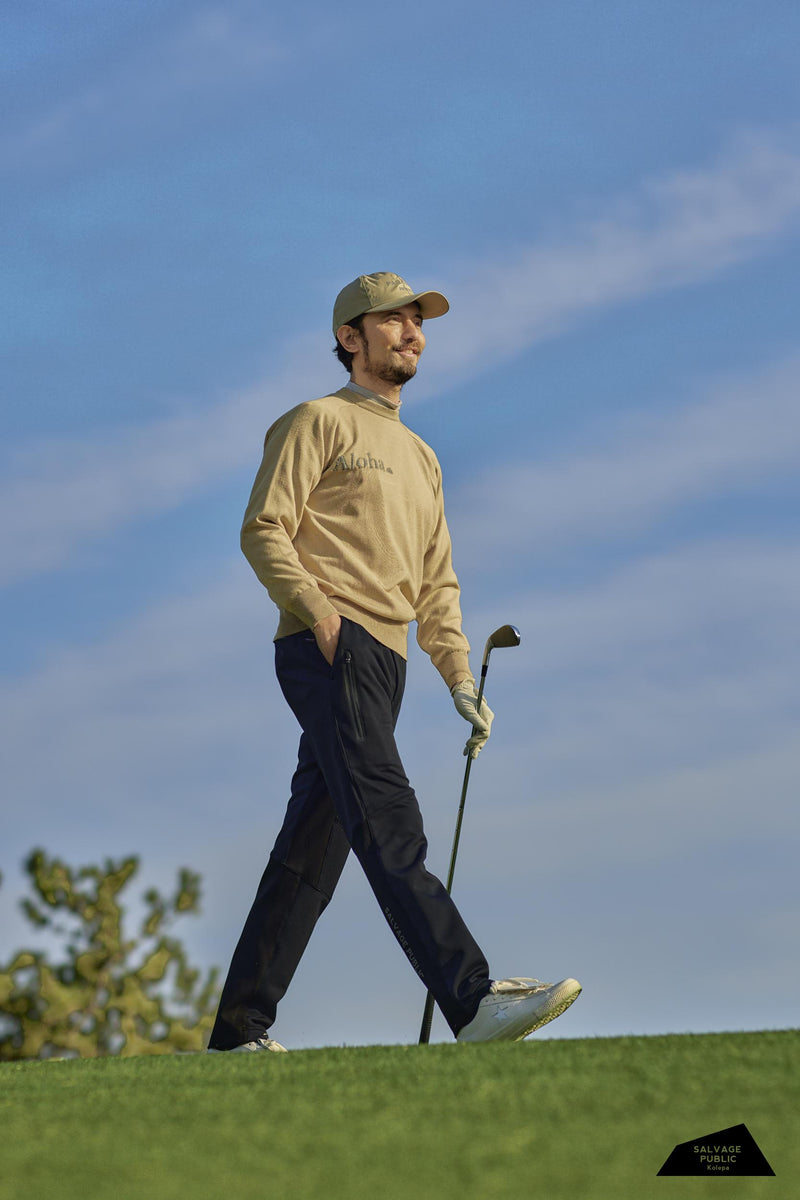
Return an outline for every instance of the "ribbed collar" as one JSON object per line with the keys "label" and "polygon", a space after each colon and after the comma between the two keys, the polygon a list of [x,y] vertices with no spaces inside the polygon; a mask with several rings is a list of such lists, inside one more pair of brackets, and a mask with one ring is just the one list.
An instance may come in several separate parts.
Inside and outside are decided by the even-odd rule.
{"label": "ribbed collar", "polygon": [[347,386],[349,390],[353,390],[365,398],[374,400],[394,410],[399,410],[403,401],[394,402],[381,395],[363,387],[350,380]]}
{"label": "ribbed collar", "polygon": [[389,419],[399,421],[400,417],[399,411],[400,405],[396,405],[380,395],[351,382],[349,382],[338,394],[351,393],[354,400],[368,410]]}

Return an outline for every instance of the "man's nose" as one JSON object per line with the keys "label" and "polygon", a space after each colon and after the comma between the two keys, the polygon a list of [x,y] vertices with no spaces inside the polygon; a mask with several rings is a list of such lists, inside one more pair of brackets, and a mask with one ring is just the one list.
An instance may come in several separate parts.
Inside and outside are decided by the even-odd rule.
{"label": "man's nose", "polygon": [[408,318],[404,321],[402,333],[403,339],[407,341],[418,341],[422,344],[422,331],[419,325],[411,318]]}

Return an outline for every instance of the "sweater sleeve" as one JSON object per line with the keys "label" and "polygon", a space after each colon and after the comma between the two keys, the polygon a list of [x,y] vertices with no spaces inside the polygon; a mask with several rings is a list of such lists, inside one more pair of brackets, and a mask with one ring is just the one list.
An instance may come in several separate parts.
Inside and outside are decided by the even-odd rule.
{"label": "sweater sleeve", "polygon": [[429,656],[449,688],[464,679],[471,677],[468,657],[470,646],[461,628],[460,588],[452,563],[451,542],[444,511],[440,476],[436,494],[436,523],[434,532],[425,554],[423,580],[416,606],[418,644]]}
{"label": "sweater sleeve", "polygon": [[266,434],[263,459],[254,483],[241,531],[241,547],[255,573],[278,607],[293,613],[311,628],[319,620],[337,611],[302,564],[293,544],[308,497],[319,481],[326,465],[325,437],[312,405],[301,405],[278,420]]}

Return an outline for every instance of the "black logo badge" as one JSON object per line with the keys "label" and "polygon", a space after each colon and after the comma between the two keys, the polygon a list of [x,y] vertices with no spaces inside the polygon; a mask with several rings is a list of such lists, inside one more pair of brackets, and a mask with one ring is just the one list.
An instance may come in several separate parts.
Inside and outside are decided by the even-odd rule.
{"label": "black logo badge", "polygon": [[774,1172],[745,1125],[740,1124],[717,1132],[707,1134],[688,1142],[677,1145],[658,1172],[658,1176],[774,1176]]}

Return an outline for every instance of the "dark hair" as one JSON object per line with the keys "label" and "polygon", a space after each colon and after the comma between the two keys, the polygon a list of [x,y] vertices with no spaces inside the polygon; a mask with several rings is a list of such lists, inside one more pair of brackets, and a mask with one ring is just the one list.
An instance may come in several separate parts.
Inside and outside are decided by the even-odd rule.
{"label": "dark hair", "polygon": [[[346,350],[339,341],[337,337],[333,352],[337,357],[339,361],[349,373],[352,371],[353,353]],[[344,323],[361,334],[362,331],[363,319],[364,314],[361,314]]]}

